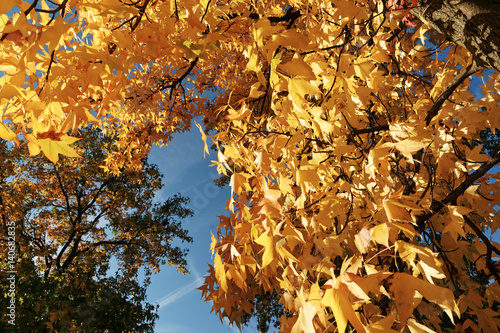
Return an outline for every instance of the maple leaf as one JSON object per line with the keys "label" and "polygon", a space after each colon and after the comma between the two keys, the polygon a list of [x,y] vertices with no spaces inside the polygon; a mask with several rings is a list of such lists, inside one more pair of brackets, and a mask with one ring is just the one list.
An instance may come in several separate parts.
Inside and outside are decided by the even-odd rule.
{"label": "maple leaf", "polygon": [[293,333],[310,332],[314,331],[313,319],[317,312],[317,308],[312,304],[307,302],[299,309],[299,315],[297,321],[292,328],[291,332]]}
{"label": "maple leaf", "polygon": [[264,268],[269,265],[275,260],[276,254],[276,244],[275,239],[273,235],[268,233],[262,233],[255,241],[256,243],[262,245],[264,249],[262,256],[262,268]]}
{"label": "maple leaf", "polygon": [[42,135],[41,138],[36,138],[30,134],[26,136],[30,142],[31,146],[30,151],[34,155],[38,154],[37,148],[34,148],[33,145],[37,145],[49,160],[56,164],[59,159],[59,154],[70,157],[80,157],[80,155],[72,148],[68,145],[73,143],[79,139],[77,138],[70,137],[66,135],[63,135],[57,138],[53,137],[44,138]]}
{"label": "maple leaf", "polygon": [[0,123],[0,138],[7,141],[18,141],[17,135],[4,124],[2,123]]}
{"label": "maple leaf", "polygon": [[340,333],[345,333],[347,325],[348,321],[358,332],[366,332],[364,325],[360,321],[353,308],[353,305],[348,296],[344,288],[336,289],[331,288],[326,290],[323,298],[321,302],[325,305],[331,308],[336,322],[337,327]]}
{"label": "maple leaf", "polygon": [[396,305],[398,309],[401,323],[406,323],[414,309],[421,302],[421,297],[415,294],[416,290],[419,293],[429,301],[435,303],[444,310],[452,322],[454,321],[453,313],[460,317],[460,310],[455,302],[453,292],[448,289],[434,285],[412,276],[401,273],[396,273],[394,276],[394,282],[391,286],[390,290],[395,294]]}

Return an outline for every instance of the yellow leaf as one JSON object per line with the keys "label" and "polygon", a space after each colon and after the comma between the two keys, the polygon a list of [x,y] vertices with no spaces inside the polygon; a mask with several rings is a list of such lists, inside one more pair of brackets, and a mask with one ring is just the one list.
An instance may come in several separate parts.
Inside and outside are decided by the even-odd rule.
{"label": "yellow leaf", "polygon": [[7,141],[17,141],[18,139],[16,134],[11,130],[2,122],[0,122],[0,138],[1,138]]}
{"label": "yellow leaf", "polygon": [[411,222],[412,220],[411,216],[408,211],[408,210],[404,208],[399,205],[395,204],[394,200],[388,199],[384,199],[383,202],[383,206],[385,210],[388,220],[389,221],[402,221]]}
{"label": "yellow leaf", "polygon": [[192,13],[189,9],[188,11],[188,15],[186,19],[186,20],[188,23],[192,28],[196,28],[202,31],[206,30],[206,27],[200,22],[198,18],[194,16],[193,11]]}
{"label": "yellow leaf", "polygon": [[249,96],[247,97],[255,99],[260,97],[265,94],[265,91],[258,90],[260,86],[260,84],[258,81],[257,83],[252,85],[250,89]]}
{"label": "yellow leaf", "polygon": [[227,292],[227,287],[228,289],[226,275],[224,266],[222,262],[222,259],[218,253],[216,253],[214,259],[215,273],[219,283],[222,289],[223,290]]}
{"label": "yellow leaf", "polygon": [[366,332],[365,328],[354,311],[353,304],[349,299],[348,295],[345,293],[348,291],[341,287],[342,288],[336,289],[331,288],[326,290],[321,302],[326,306],[330,307],[333,313],[336,322],[337,328],[340,333],[344,333],[346,329],[348,321],[358,332]]}
{"label": "yellow leaf", "polygon": [[396,306],[397,310],[398,310],[399,320],[402,324],[405,324],[415,308],[420,303],[421,299],[416,292],[417,290],[414,285],[410,283],[414,281],[408,281],[404,279],[408,278],[414,278],[406,274],[398,273],[394,275],[393,283],[390,287],[390,291],[394,293]]}
{"label": "yellow leaf", "polygon": [[276,245],[274,237],[271,233],[271,231],[268,231],[263,233],[254,241],[258,244],[262,245],[264,248],[264,252],[262,256],[262,269],[270,264],[271,264],[276,256]]}
{"label": "yellow leaf", "polygon": [[250,176],[250,175],[243,173],[232,173],[231,178],[230,185],[233,192],[239,195],[241,194],[242,190],[251,190],[246,181]]}
{"label": "yellow leaf", "polygon": [[[277,215],[281,215],[282,211],[282,209],[281,205],[278,201],[282,194],[280,190],[276,190],[266,189],[264,191],[264,199],[260,200],[257,206],[262,206],[262,207],[259,213],[264,214],[268,213],[269,212],[273,212],[277,214]],[[247,184],[249,190],[251,189],[250,188]]]}
{"label": "yellow leaf", "polygon": [[6,99],[4,100],[9,100],[13,98],[14,97],[19,96],[23,94],[21,89],[11,84],[7,83],[5,83],[0,89],[0,101]]}
{"label": "yellow leaf", "polygon": [[[424,247],[402,241],[397,241],[395,244],[395,249],[403,261],[405,262],[415,269],[419,271],[426,277],[429,282],[433,283],[432,277],[440,279],[446,277],[441,267],[442,266],[441,262],[437,259],[437,254],[433,253],[429,248]],[[415,264],[417,254],[419,259],[418,264]]]}
{"label": "yellow leaf", "polygon": [[482,149],[482,146],[478,145],[471,150],[470,151],[468,147],[466,147],[466,155],[468,160],[478,163],[481,162],[485,162],[489,160],[489,156],[485,154],[481,153]]}
{"label": "yellow leaf", "polygon": [[28,144],[28,148],[30,156],[35,156],[39,154],[40,152],[40,146],[32,142],[29,142]]}
{"label": "yellow leaf", "polygon": [[202,139],[204,143],[204,156],[206,156],[206,154],[209,154],[208,146],[206,141],[207,139],[207,137],[201,126],[201,125],[195,122],[195,124],[198,128],[199,129],[202,136]]}
{"label": "yellow leaf", "polygon": [[415,320],[411,318],[407,320],[407,326],[409,329],[411,333],[425,333],[423,332],[431,333],[435,333],[435,331],[422,324],[419,323]]}
{"label": "yellow leaf", "polygon": [[[55,164],[59,159],[59,154],[70,157],[80,157],[76,151],[68,145],[78,140],[78,138],[70,137],[65,135],[60,138],[62,140],[54,140],[50,138],[36,139],[31,135],[26,136],[30,142],[39,145],[41,149],[47,158]],[[37,152],[35,148],[32,148],[33,152]]]}
{"label": "yellow leaf", "polygon": [[306,95],[312,97],[316,95],[320,96],[321,91],[315,86],[308,81],[301,79],[295,78],[289,80],[288,88],[291,95],[297,103],[301,102],[306,101]]}
{"label": "yellow leaf", "polygon": [[254,71],[257,75],[260,84],[265,85],[266,85],[267,80],[265,78],[263,74],[260,66],[258,50],[253,46],[249,46],[247,49],[247,53],[249,60],[246,66],[246,69],[250,71]]}
{"label": "yellow leaf", "polygon": [[448,206],[449,212],[449,219],[446,220],[444,229],[442,233],[449,232],[453,238],[453,239],[457,239],[458,235],[465,237],[464,220],[463,216],[471,212],[472,210],[466,207],[460,206]]}
{"label": "yellow leaf", "polygon": [[271,22],[266,18],[262,18],[254,25],[253,30],[253,34],[258,46],[261,48],[264,46],[264,37],[271,35],[283,29],[282,28],[282,27],[278,25],[271,25]]}
{"label": "yellow leaf", "polygon": [[366,81],[367,79],[375,68],[375,65],[371,62],[373,61],[368,60],[368,61],[359,62],[354,64],[354,69],[357,76],[363,80]]}
{"label": "yellow leaf", "polygon": [[440,307],[449,317],[452,322],[454,322],[453,313],[460,317],[460,312],[454,298],[453,292],[449,289],[437,286],[428,282],[404,273],[395,273],[393,276],[393,280],[390,289],[394,294],[401,323],[405,323],[413,311],[420,301],[414,292],[417,291],[430,302],[434,303]]}
{"label": "yellow leaf", "polygon": [[369,332],[372,333],[397,333],[398,331],[391,329],[392,326],[396,320],[396,315],[394,314],[389,314],[389,315],[381,319],[376,322],[371,324],[367,327]]}
{"label": "yellow leaf", "polygon": [[249,46],[247,50],[247,52],[249,60],[246,66],[246,69],[256,72],[260,71],[259,60],[258,53],[255,47]]}
{"label": "yellow leaf", "polygon": [[411,156],[412,153],[416,152],[421,149],[425,148],[428,144],[422,142],[409,139],[405,139],[405,140],[399,142],[394,145],[395,148],[400,151],[403,155],[407,156]]}
{"label": "yellow leaf", "polygon": [[302,58],[295,54],[292,60],[288,63],[279,65],[279,69],[286,72],[287,74],[301,76],[307,79],[315,79],[315,75],[311,68]]}
{"label": "yellow leaf", "polygon": [[384,246],[389,247],[388,241],[389,237],[389,231],[388,227],[386,223],[383,223],[376,226],[371,229],[371,237],[376,243],[384,245]]}
{"label": "yellow leaf", "polygon": [[317,312],[317,308],[313,304],[309,302],[305,302],[299,310],[299,315],[297,321],[292,328],[291,333],[303,333],[314,332],[315,330],[313,323],[313,319]]}
{"label": "yellow leaf", "polygon": [[367,253],[369,243],[370,243],[372,239],[369,230],[365,227],[364,226],[359,233],[355,235],[355,244],[358,249],[361,253]]}
{"label": "yellow leaf", "polygon": [[303,50],[307,48],[310,42],[310,38],[302,33],[296,31],[291,29],[288,29],[283,32],[272,36],[272,44],[281,45],[282,47],[300,50]]}
{"label": "yellow leaf", "polygon": [[278,53],[271,59],[270,68],[270,82],[273,87],[279,82],[279,77],[276,71],[278,64],[280,64],[282,60],[281,59],[282,53]]}
{"label": "yellow leaf", "polygon": [[305,168],[297,170],[297,182],[298,184],[305,183],[317,184],[322,181],[321,180],[316,170],[312,168],[308,168],[306,170]]}

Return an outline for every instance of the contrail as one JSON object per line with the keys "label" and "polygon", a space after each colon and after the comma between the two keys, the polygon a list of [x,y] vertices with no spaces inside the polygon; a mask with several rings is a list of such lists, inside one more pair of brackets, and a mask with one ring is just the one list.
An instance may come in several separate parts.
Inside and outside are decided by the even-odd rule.
{"label": "contrail", "polygon": [[188,269],[192,275],[196,277],[196,279],[200,278],[200,275],[195,266],[193,260],[192,260],[189,258],[187,258],[187,265]]}
{"label": "contrail", "polygon": [[182,287],[175,291],[170,293],[164,297],[160,300],[155,303],[159,305],[159,309],[173,302],[186,295],[197,288],[201,285],[203,281],[203,277],[198,277],[197,279],[190,283]]}

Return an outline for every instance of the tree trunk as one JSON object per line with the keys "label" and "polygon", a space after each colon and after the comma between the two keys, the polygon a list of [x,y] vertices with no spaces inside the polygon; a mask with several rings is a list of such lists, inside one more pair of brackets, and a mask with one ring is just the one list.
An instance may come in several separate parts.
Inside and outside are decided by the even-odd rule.
{"label": "tree trunk", "polygon": [[450,40],[464,47],[472,53],[478,66],[485,68],[492,69],[500,71],[500,0],[419,0],[419,6],[410,10],[413,15],[436,30],[444,35]]}

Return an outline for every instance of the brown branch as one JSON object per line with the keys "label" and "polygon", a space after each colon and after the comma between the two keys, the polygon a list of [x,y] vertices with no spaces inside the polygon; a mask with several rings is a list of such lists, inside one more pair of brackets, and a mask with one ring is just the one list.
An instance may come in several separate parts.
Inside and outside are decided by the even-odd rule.
{"label": "brown branch", "polygon": [[169,81],[168,84],[166,83],[161,84],[155,89],[147,96],[146,96],[145,100],[140,102],[139,104],[143,104],[143,103],[151,98],[155,94],[161,91],[166,89],[170,89],[170,93],[169,97],[171,101],[173,93],[173,91],[178,88],[176,87],[180,85],[181,85],[183,80],[190,74],[196,65],[199,59],[197,56],[193,61],[190,62],[190,64],[182,76],[172,81]]}
{"label": "brown branch", "polygon": [[351,133],[353,135],[358,135],[363,134],[372,133],[380,131],[389,130],[390,125],[388,124],[384,125],[381,125],[367,128],[363,129],[353,129]]}
{"label": "brown branch", "polygon": [[146,9],[150,1],[151,0],[146,0],[143,5],[137,7],[139,11],[138,14],[133,17],[130,21],[130,25],[131,31],[133,31],[137,28],[141,21],[143,16],[144,16]]}
{"label": "brown branch", "polygon": [[116,177],[112,176],[101,184],[99,188],[97,190],[95,194],[92,198],[90,202],[84,207],[82,214],[86,212],[89,208],[93,206],[99,197],[103,192],[104,189],[109,185],[116,181]]}
{"label": "brown branch", "polygon": [[138,10],[138,14],[133,16],[129,19],[125,20],[117,26],[112,29],[113,31],[118,29],[122,27],[127,24],[130,24],[130,27],[132,32],[137,28],[141,21],[143,16],[144,16],[147,6],[151,0],[146,0],[144,4],[139,6],[137,5],[140,1],[135,2],[137,3],[125,4],[131,6],[135,6]]}
{"label": "brown branch", "polygon": [[465,48],[473,55],[475,60],[479,66],[500,71],[500,20],[498,20],[500,13],[500,1],[494,0],[418,0],[418,7],[410,9],[410,13],[433,28],[438,32],[442,34],[449,40]]}
{"label": "brown branch", "polygon": [[35,8],[38,3],[39,0],[34,0],[28,9],[24,11],[25,16],[28,16],[32,9],[33,10]]}
{"label": "brown branch", "polygon": [[57,168],[54,164],[53,169],[57,178],[59,187],[65,199],[66,203],[66,209],[68,216],[68,218],[71,224],[71,232],[68,239],[63,246],[58,255],[56,259],[56,267],[61,268],[60,264],[62,256],[73,240],[77,232],[76,227],[77,219],[81,218],[80,214],[77,218],[73,219],[71,216],[70,198],[62,182],[62,178]]}
{"label": "brown branch", "polygon": [[474,232],[486,246],[487,250],[486,257],[486,265],[490,273],[490,277],[492,274],[499,283],[500,281],[500,276],[496,267],[495,266],[495,262],[493,262],[491,257],[493,252],[500,256],[500,250],[492,244],[488,238],[484,234],[482,231],[468,216],[464,215],[464,219],[466,223]]}
{"label": "brown branch", "polygon": [[181,77],[180,77],[173,82],[170,93],[170,99],[172,98],[172,94],[174,89],[176,89],[177,86],[182,84],[182,81],[189,75],[196,65],[199,59],[197,56],[193,61],[190,62],[190,66],[188,68]]}
{"label": "brown branch", "polygon": [[[62,257],[64,253],[69,246],[70,244],[73,240],[77,233],[76,226],[73,225],[72,228],[71,234],[70,234],[68,239],[65,243],[62,248],[59,252],[56,259],[56,267],[60,269],[62,266],[60,265]],[[63,266],[65,265],[64,263]]]}
{"label": "brown branch", "polygon": [[175,16],[177,20],[179,20],[178,9],[178,7],[177,0],[174,0],[175,8]]}
{"label": "brown branch", "polygon": [[91,247],[95,248],[102,245],[109,245],[116,246],[114,245],[134,246],[138,246],[148,251],[148,247],[143,244],[134,242],[131,241],[136,238],[138,237],[133,237],[132,239],[128,240],[129,239],[108,240],[101,241],[94,243],[89,244],[88,246],[80,251],[78,252],[83,253],[91,249]]}
{"label": "brown branch", "polygon": [[71,217],[71,212],[70,201],[69,196],[62,183],[62,178],[55,164],[53,166],[53,169],[57,178],[58,182],[59,188],[65,199],[66,205],[66,209],[68,216],[73,225],[75,223]]}
{"label": "brown branch", "polygon": [[468,216],[464,215],[463,217],[466,223],[474,232],[481,240],[486,246],[488,250],[490,250],[500,256],[500,249],[494,246],[482,231]]}
{"label": "brown branch", "polygon": [[74,259],[78,254],[78,247],[82,237],[82,235],[78,235],[80,236],[77,236],[73,245],[70,253],[64,262],[64,263],[61,268],[63,269],[63,270],[68,268],[70,266]]}
{"label": "brown branch", "polygon": [[480,167],[462,182],[459,186],[449,193],[447,197],[440,201],[433,201],[430,208],[429,212],[426,213],[418,217],[417,221],[417,225],[422,229],[425,222],[449,203],[456,203],[457,199],[461,195],[472,185],[480,178],[485,175],[488,171],[499,163],[500,163],[500,152],[499,152],[491,158]]}
{"label": "brown branch", "polygon": [[448,86],[439,96],[434,103],[430,110],[429,110],[425,119],[426,125],[430,125],[429,124],[432,118],[436,116],[444,103],[452,94],[467,78],[481,69],[481,68],[477,66],[475,60],[469,66],[461,71],[453,80]]}
{"label": "brown branch", "polygon": [[205,11],[200,21],[202,24],[203,22],[203,21],[205,17],[208,12],[208,9],[210,4],[212,0],[209,0],[206,6]]}
{"label": "brown branch", "polygon": [[[294,11],[290,9],[285,14],[285,15],[277,17],[270,17],[266,18],[272,23],[275,23],[291,21],[292,22],[294,21],[301,16],[302,16],[302,13],[298,10]],[[257,20],[261,18],[259,14],[255,13],[250,13],[249,18]],[[237,14],[233,17],[229,18],[234,18],[234,17],[241,16]]]}
{"label": "brown branch", "polygon": [[43,90],[45,86],[48,82],[50,72],[52,64],[54,63],[55,52],[55,48],[51,53],[50,61],[47,70],[45,77],[45,82],[41,88],[39,93],[37,94],[40,95]]}

